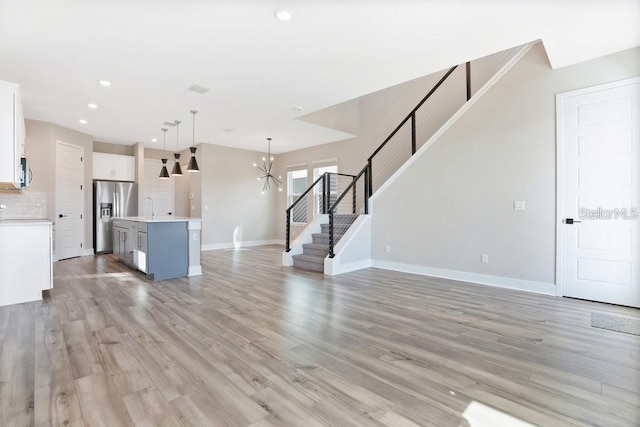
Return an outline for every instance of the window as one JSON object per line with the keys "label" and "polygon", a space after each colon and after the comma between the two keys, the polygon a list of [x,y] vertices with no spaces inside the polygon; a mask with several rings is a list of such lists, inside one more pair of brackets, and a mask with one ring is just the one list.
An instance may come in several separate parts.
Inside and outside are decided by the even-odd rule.
{"label": "window", "polygon": [[[321,184],[318,184],[314,190],[314,216],[323,212],[322,190]],[[325,173],[337,174],[337,164],[333,164],[331,165],[326,165],[314,167],[314,182]],[[327,208],[337,199],[337,175],[330,175],[330,190],[329,205]]]}
{"label": "window", "polygon": [[[308,188],[307,179],[307,169],[299,169],[297,170],[288,170],[287,176],[288,206],[291,206],[302,194]],[[307,223],[307,210],[306,201],[302,200],[292,211],[292,215],[291,219],[292,223]]]}

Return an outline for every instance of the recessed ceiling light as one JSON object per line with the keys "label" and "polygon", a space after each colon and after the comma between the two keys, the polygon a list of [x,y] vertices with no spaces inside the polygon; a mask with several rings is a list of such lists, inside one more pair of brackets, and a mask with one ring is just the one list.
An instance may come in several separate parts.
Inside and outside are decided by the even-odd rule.
{"label": "recessed ceiling light", "polygon": [[109,87],[113,84],[109,81],[105,80],[100,80],[99,83],[101,85],[104,87]]}
{"label": "recessed ceiling light", "polygon": [[84,125],[87,124],[87,120],[83,119],[80,119],[78,120],[79,122],[80,123]]}
{"label": "recessed ceiling light", "polygon": [[153,138],[152,137],[151,142],[155,142],[153,143],[157,142],[157,138]]}
{"label": "recessed ceiling light", "polygon": [[94,110],[98,108],[98,105],[94,103],[89,103],[88,106],[88,108]]}
{"label": "recessed ceiling light", "polygon": [[289,21],[292,17],[292,13],[286,10],[279,10],[281,11],[277,11],[275,15],[278,20],[283,21]]}

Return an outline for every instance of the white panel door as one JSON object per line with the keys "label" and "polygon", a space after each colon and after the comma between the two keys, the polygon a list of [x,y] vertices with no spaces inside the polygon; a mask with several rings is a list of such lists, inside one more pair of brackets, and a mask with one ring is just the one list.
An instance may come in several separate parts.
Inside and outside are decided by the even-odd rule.
{"label": "white panel door", "polygon": [[83,182],[84,178],[83,161],[84,152],[83,148],[58,141],[56,149],[56,195],[55,242],[55,253],[58,260],[81,256],[82,252],[83,232],[83,219],[84,195]]}
{"label": "white panel door", "polygon": [[145,198],[150,197],[153,201],[153,206],[157,216],[173,215],[174,211],[174,178],[166,179],[160,179],[159,175],[162,165],[161,160],[149,159],[144,159],[144,174],[141,198],[142,197],[143,203],[141,215],[148,217],[152,215],[152,207],[149,200],[144,201]]}
{"label": "white panel door", "polygon": [[638,209],[640,205],[640,78],[557,95],[559,172],[558,235],[558,276],[562,295],[629,306],[640,307],[640,221]]}

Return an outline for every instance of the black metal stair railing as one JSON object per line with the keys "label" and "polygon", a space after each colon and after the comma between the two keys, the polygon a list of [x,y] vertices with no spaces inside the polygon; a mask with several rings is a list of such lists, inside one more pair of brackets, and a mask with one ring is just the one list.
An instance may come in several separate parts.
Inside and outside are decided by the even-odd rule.
{"label": "black metal stair railing", "polygon": [[355,220],[358,214],[369,214],[368,201],[370,193],[369,184],[370,180],[369,178],[370,168],[368,164],[354,177],[351,183],[337,198],[334,203],[329,206],[327,213],[329,216],[329,257],[334,258],[334,247],[338,240],[346,231]]}
{"label": "black metal stair railing", "polygon": [[[289,207],[286,211],[286,251],[290,252],[291,236],[291,228],[293,224],[306,224],[317,214],[326,214],[329,208],[336,200],[341,193],[348,187],[355,176],[347,174],[326,172],[313,182]],[[353,209],[355,209],[355,198],[354,200]]]}
{"label": "black metal stair railing", "polygon": [[[334,258],[334,248],[338,239],[353,221],[353,216],[361,213],[369,214],[369,198],[410,158],[420,149],[419,143],[423,144],[473,96],[472,85],[474,90],[478,90],[523,47],[519,46],[489,56],[465,63],[464,67],[456,65],[447,70],[431,89],[368,158],[365,166],[353,179],[351,183],[333,200],[325,200],[324,211],[329,217],[329,257]],[[290,250],[290,207],[287,211],[287,220],[286,251]],[[476,70],[472,81],[471,67]]]}

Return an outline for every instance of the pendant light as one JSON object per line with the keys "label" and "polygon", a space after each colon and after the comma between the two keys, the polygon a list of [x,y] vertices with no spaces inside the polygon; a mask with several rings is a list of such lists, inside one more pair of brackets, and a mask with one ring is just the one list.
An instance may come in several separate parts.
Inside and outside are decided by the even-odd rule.
{"label": "pendant light", "polygon": [[187,172],[200,172],[195,155],[196,151],[195,142],[195,117],[198,112],[197,110],[191,110],[192,115],[193,117],[193,121],[192,146],[189,148],[191,153],[191,157],[188,164]]}
{"label": "pendant light", "polygon": [[177,120],[175,121],[177,134],[176,143],[176,153],[174,153],[175,162],[171,174],[171,176],[183,176],[182,172],[179,160],[180,160],[179,145],[179,126],[181,122],[181,121]]}
{"label": "pendant light", "polygon": [[265,179],[261,194],[264,194],[265,191],[271,189],[271,183],[279,190],[277,191],[282,191],[282,188],[280,187],[281,181],[281,176],[276,177],[272,173],[273,162],[274,158],[271,156],[270,151],[271,138],[267,138],[268,144],[268,154],[267,158],[262,157],[263,165],[259,166],[255,163],[252,165],[262,172],[262,175],[257,180]]}
{"label": "pendant light", "polygon": [[[166,164],[168,159],[164,158],[162,158],[162,168],[159,177],[161,179],[169,179],[170,177],[169,173],[168,172]],[[163,150],[166,151],[166,132],[169,130],[166,128],[162,128],[163,134]]]}

